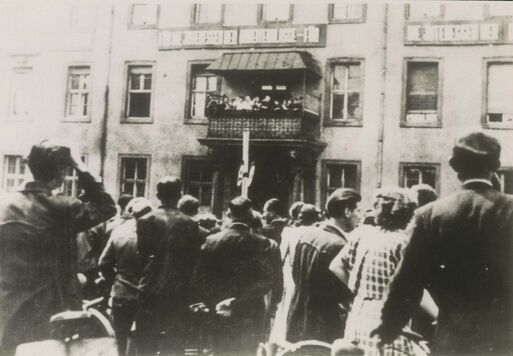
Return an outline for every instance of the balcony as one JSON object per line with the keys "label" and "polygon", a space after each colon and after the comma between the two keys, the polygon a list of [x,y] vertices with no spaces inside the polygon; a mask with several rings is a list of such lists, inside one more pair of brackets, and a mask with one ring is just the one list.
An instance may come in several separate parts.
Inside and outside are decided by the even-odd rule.
{"label": "balcony", "polygon": [[302,147],[306,146],[319,147],[324,147],[324,144],[318,141],[319,135],[319,117],[306,110],[303,111],[271,112],[266,112],[258,111],[254,112],[234,111],[229,111],[209,116],[209,121],[207,137],[199,140],[202,144],[209,146],[218,145],[241,145],[242,133],[244,129],[249,129],[250,133],[250,139],[252,144],[266,145],[277,145],[295,147]]}

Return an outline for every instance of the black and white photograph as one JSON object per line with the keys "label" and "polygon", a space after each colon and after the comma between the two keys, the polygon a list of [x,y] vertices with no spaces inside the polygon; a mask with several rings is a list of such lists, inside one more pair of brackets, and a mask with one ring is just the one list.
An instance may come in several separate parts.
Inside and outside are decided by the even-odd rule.
{"label": "black and white photograph", "polygon": [[0,356],[486,356],[513,355],[513,1],[342,0],[0,0]]}

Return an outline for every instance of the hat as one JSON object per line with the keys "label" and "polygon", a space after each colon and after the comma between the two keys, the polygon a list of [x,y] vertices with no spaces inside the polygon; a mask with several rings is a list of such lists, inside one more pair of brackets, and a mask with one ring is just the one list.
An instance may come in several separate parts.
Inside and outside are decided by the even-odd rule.
{"label": "hat", "polygon": [[353,189],[347,188],[339,188],[332,192],[329,196],[326,202],[325,208],[328,213],[332,211],[335,205],[340,202],[349,201],[358,202],[362,199],[359,193]]}
{"label": "hat", "polygon": [[138,197],[133,199],[127,204],[126,211],[130,214],[136,218],[138,218],[152,211],[152,206],[151,202],[147,199],[140,197]]}
{"label": "hat", "polygon": [[165,176],[158,181],[157,186],[157,194],[161,200],[164,199],[175,198],[179,198],[182,186],[181,180],[179,178],[171,176]]}
{"label": "hat", "polygon": [[498,140],[481,132],[474,132],[459,139],[453,149],[453,155],[449,162],[452,168],[457,172],[468,170],[473,171],[481,169],[488,169],[492,171],[496,171],[501,166],[500,159],[501,146]]}

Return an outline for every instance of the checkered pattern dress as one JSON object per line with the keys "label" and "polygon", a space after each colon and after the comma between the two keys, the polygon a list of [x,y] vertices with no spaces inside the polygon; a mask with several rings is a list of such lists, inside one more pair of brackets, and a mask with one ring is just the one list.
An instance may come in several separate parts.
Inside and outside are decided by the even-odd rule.
{"label": "checkered pattern dress", "polygon": [[389,284],[402,257],[403,251],[408,241],[408,236],[402,231],[385,231],[378,227],[364,225],[353,232],[350,237],[350,242],[344,247],[336,258],[340,258],[344,266],[351,273],[348,284],[355,296],[346,324],[345,333],[345,338],[356,342],[358,346],[364,350],[366,356],[375,355],[414,355],[413,346],[410,340],[401,335],[392,343],[378,349],[378,339],[370,337],[370,333],[379,326],[382,308],[385,300]]}

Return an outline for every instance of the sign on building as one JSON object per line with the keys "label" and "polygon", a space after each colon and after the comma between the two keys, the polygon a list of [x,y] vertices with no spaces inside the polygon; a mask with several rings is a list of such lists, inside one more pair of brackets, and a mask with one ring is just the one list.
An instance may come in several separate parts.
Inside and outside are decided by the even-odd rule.
{"label": "sign on building", "polygon": [[292,26],[272,28],[263,28],[259,27],[251,28],[246,27],[242,28],[192,30],[188,29],[174,30],[160,30],[159,35],[158,42],[160,50],[191,48],[199,48],[212,47],[219,48],[242,47],[275,47],[286,46],[309,47],[321,47],[326,45],[326,25],[304,25],[302,26]]}
{"label": "sign on building", "polygon": [[494,44],[509,43],[513,42],[513,22],[508,23],[500,21],[452,21],[448,22],[444,21],[435,21],[431,22],[410,22],[405,24],[405,45],[447,45],[482,44]]}

